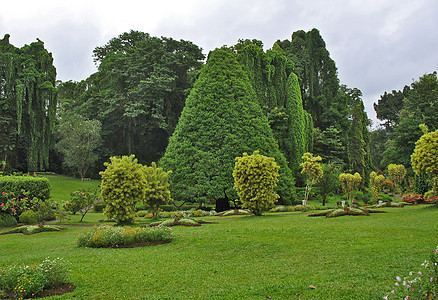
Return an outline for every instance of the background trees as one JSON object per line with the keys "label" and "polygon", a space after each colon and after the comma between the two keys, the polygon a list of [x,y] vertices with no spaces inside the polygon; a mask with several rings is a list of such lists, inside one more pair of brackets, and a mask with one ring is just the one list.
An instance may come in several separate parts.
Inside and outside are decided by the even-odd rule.
{"label": "background trees", "polygon": [[56,115],[57,99],[57,94],[55,86],[56,70],[53,64],[53,57],[44,47],[44,43],[39,40],[21,48],[17,48],[9,43],[9,34],[0,41],[0,108],[2,128],[0,134],[4,138],[0,145],[2,156],[7,158],[15,167],[32,173],[49,167],[49,150],[53,145],[53,135]]}
{"label": "background trees", "polygon": [[[202,70],[187,100],[174,134],[169,141],[169,145],[164,156],[160,162],[164,169],[173,171],[171,178],[171,191],[174,198],[179,200],[204,202],[208,200],[216,200],[217,206],[223,205],[228,207],[228,201],[235,198],[236,194],[233,188],[233,181],[232,174],[234,166],[234,159],[244,153],[259,150],[262,155],[273,157],[280,166],[280,182],[277,190],[284,203],[289,203],[294,197],[293,177],[285,159],[279,150],[268,123],[268,121],[255,97],[255,93],[246,75],[237,61],[234,54],[228,50],[218,49],[211,52],[206,64]],[[217,207],[219,211],[225,207]]]}

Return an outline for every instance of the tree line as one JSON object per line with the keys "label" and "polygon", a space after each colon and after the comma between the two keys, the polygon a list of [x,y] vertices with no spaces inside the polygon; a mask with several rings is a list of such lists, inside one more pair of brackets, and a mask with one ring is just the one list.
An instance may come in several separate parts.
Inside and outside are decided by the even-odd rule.
{"label": "tree line", "polygon": [[[243,39],[231,46],[224,46],[211,52],[206,60],[201,48],[189,41],[155,37],[139,31],[126,32],[94,50],[93,57],[99,70],[82,81],[56,82],[56,71],[52,56],[39,41],[17,48],[10,44],[8,34],[0,42],[0,123],[0,158],[8,168],[25,172],[44,170],[96,177],[109,157],[134,154],[142,164],[156,162],[171,169],[187,163],[180,171],[172,170],[172,192],[182,199],[229,199],[233,197],[232,180],[229,161],[245,152],[261,151],[276,159],[280,166],[279,194],[286,202],[294,197],[294,186],[305,186],[305,179],[299,169],[303,154],[308,152],[322,157],[324,163],[331,163],[343,170],[360,173],[366,181],[373,170],[389,162],[409,164],[406,160],[408,152],[412,153],[415,142],[421,136],[417,122],[425,123],[432,129],[436,128],[436,120],[430,108],[437,94],[433,91],[437,73],[426,76],[402,92],[385,93],[375,106],[379,119],[386,120],[385,127],[371,133],[360,90],[340,84],[335,63],[331,58],[324,41],[317,29],[294,32],[290,40],[279,40],[266,52],[262,41]],[[409,142],[403,142],[402,130],[409,131]],[[391,103],[400,103],[396,110],[390,110]],[[423,101],[424,105],[417,108],[416,101]],[[400,93],[406,100],[400,101]],[[225,180],[221,174],[228,174]]]}

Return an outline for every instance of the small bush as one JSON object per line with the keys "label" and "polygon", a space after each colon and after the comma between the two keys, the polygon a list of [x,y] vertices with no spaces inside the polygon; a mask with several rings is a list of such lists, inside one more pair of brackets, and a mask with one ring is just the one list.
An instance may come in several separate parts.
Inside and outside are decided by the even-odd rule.
{"label": "small bush", "polygon": [[94,204],[93,210],[95,211],[93,212],[99,212],[99,213],[104,211],[106,204],[102,203],[97,203],[99,204]]}
{"label": "small bush", "polygon": [[18,266],[14,265],[10,266],[0,267],[0,286],[3,291],[7,293],[13,293],[18,299],[31,298],[35,297],[46,288],[56,287],[68,282],[70,279],[70,274],[68,268],[68,263],[61,258],[51,260],[47,257],[41,264],[35,265]]}
{"label": "small bush", "polygon": [[22,223],[29,225],[35,224],[38,222],[37,218],[37,214],[32,210],[27,210],[20,215],[19,220]]}
{"label": "small bush", "polygon": [[11,214],[5,213],[0,212],[0,227],[13,227],[17,225],[17,221]]}
{"label": "small bush", "polygon": [[136,244],[158,242],[169,242],[173,236],[172,231],[168,228],[163,227],[153,228],[133,228],[128,226],[120,227],[114,227],[106,225],[99,226],[95,226],[89,231],[80,235],[78,241],[78,245],[81,247],[89,247],[98,248],[102,247],[109,248],[115,248]]}
{"label": "small bush", "polygon": [[416,205],[422,203],[424,201],[422,195],[420,194],[406,194],[402,196],[403,202],[414,204]]}

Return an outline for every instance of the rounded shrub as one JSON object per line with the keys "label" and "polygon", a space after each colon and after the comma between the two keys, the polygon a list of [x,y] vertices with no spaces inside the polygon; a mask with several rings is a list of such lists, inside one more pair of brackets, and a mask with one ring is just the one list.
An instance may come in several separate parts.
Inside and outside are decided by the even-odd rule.
{"label": "rounded shrub", "polygon": [[20,215],[19,220],[22,223],[29,225],[35,224],[38,222],[37,218],[37,214],[32,210],[27,210]]}

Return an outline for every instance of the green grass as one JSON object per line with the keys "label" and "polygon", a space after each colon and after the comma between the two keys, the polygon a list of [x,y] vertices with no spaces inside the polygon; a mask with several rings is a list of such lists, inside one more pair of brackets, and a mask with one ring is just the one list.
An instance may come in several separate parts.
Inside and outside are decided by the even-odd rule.
{"label": "green grass", "polygon": [[95,180],[83,181],[80,179],[67,176],[59,175],[42,175],[50,180],[51,188],[51,199],[57,202],[62,203],[68,201],[70,201],[71,197],[71,192],[76,191],[82,189],[93,188],[97,188],[100,184],[100,180]]}
{"label": "green grass", "polygon": [[[71,262],[72,281],[78,287],[73,293],[50,298],[52,299],[265,299],[269,296],[273,299],[382,299],[392,288],[396,275],[403,276],[418,269],[421,263],[433,253],[438,243],[437,237],[438,227],[437,220],[438,208],[429,206],[410,206],[410,207],[386,209],[389,213],[366,216],[346,216],[332,219],[307,217],[304,213],[272,214],[260,217],[248,216],[229,218],[208,217],[217,220],[218,224],[207,224],[200,227],[173,227],[176,237],[172,243],[150,247],[126,249],[97,249],[77,247],[77,236],[88,227],[67,227],[65,231],[40,233],[33,235],[12,234],[0,236],[0,265],[36,263],[47,257],[63,257]],[[92,221],[101,218],[102,214],[92,214]],[[310,284],[317,289],[309,289]]]}

